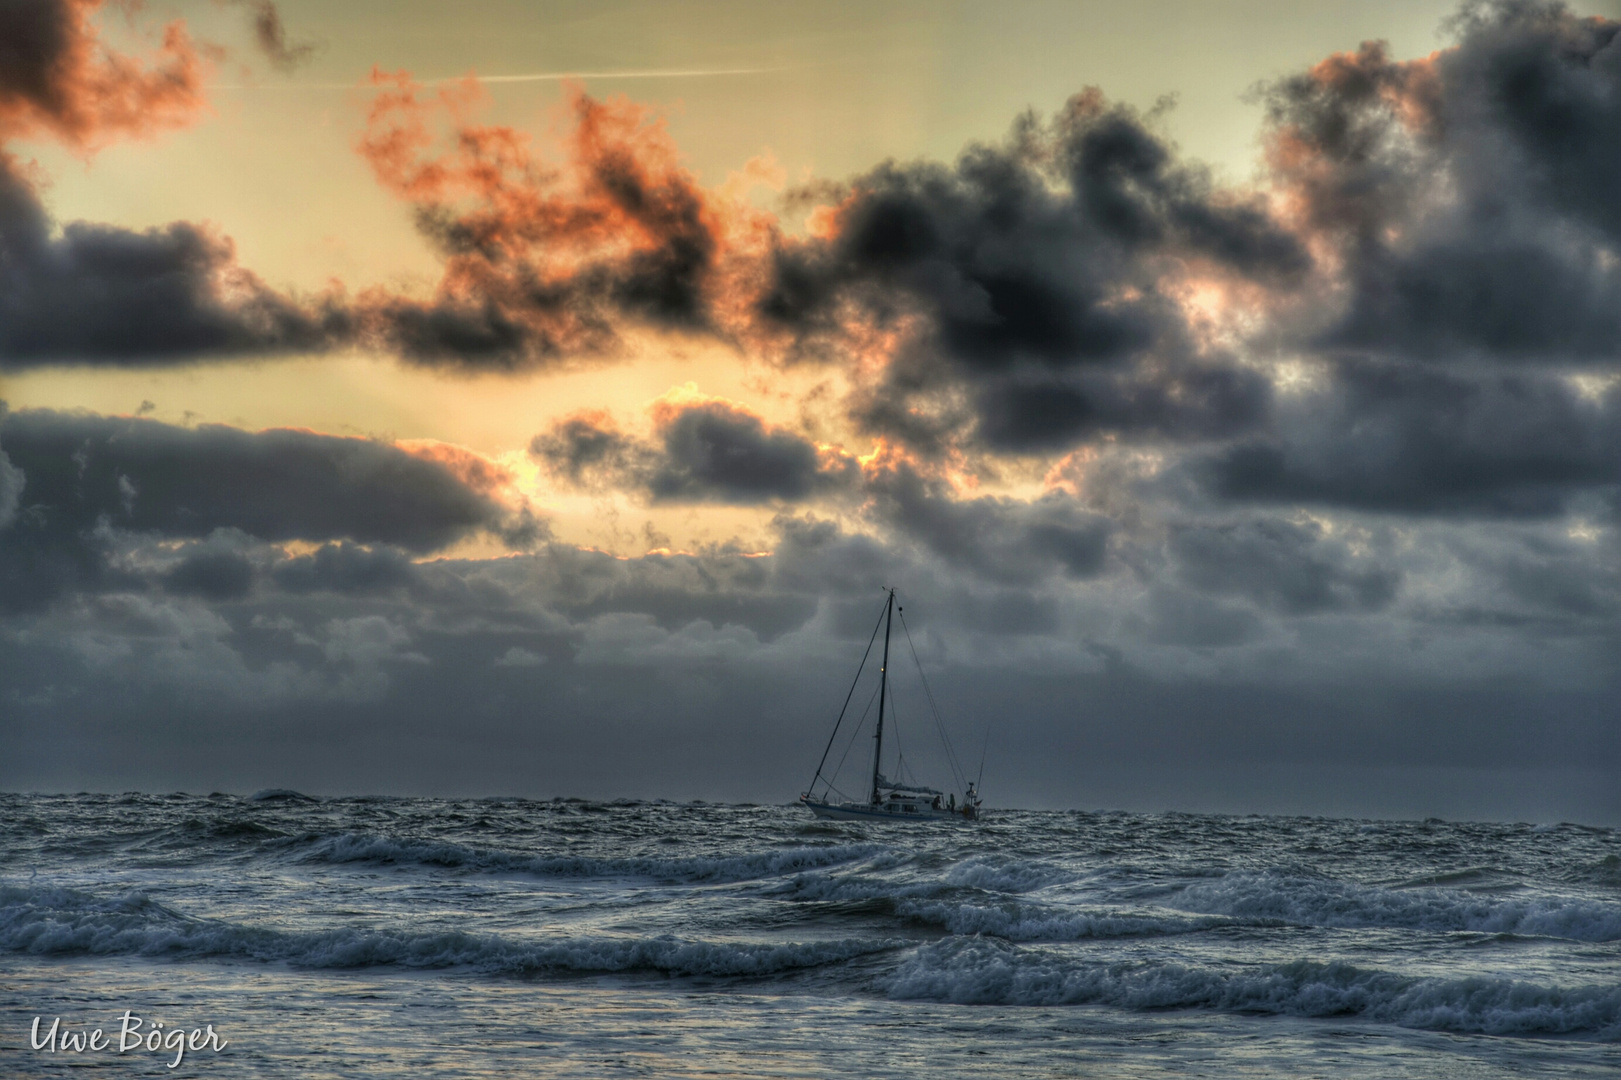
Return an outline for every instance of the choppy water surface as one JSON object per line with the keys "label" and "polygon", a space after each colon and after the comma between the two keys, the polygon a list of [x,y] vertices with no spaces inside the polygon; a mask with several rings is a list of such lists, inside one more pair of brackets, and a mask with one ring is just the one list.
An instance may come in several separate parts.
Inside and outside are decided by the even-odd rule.
{"label": "choppy water surface", "polygon": [[[320,1076],[1305,1076],[1452,1077],[1613,1075],[1621,1063],[1621,832],[1593,827],[1005,811],[978,825],[818,822],[796,807],[504,800],[321,799],[271,793],[251,799],[226,796],[0,796],[0,1053],[6,1075],[49,1076],[96,1064],[122,1075]],[[31,1019],[114,1029],[123,1010],[184,1029],[210,1023],[231,1042],[222,1054],[193,1053],[173,1072],[162,1054],[50,1053],[29,1047]]]}

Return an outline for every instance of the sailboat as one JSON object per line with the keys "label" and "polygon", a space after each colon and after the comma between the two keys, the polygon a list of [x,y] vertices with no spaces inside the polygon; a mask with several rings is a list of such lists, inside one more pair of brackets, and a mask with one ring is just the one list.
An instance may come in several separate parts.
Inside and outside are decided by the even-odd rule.
{"label": "sailboat", "polygon": [[[877,636],[877,624],[809,789],[800,795],[800,802],[819,818],[909,821],[945,820],[968,821],[979,820],[981,800],[977,780],[967,782],[960,805],[955,794],[889,779],[881,772],[886,705],[890,700],[889,671],[891,632],[897,608],[895,589],[888,589],[880,623],[885,633],[877,696],[877,716],[870,784],[865,800],[847,798],[834,802],[832,796],[840,793],[824,770]],[[955,779],[961,784],[967,779],[959,766],[918,661],[918,671]],[[904,768],[897,753],[896,775],[900,777]],[[818,795],[817,783],[824,785]],[[910,646],[910,631],[905,632]]]}

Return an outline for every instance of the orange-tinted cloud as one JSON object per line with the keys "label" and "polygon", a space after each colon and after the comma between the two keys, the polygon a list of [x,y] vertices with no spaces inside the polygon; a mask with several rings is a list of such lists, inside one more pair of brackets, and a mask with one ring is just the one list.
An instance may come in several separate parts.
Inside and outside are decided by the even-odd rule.
{"label": "orange-tinted cloud", "polygon": [[106,0],[39,0],[0,6],[0,140],[45,134],[80,149],[91,150],[117,136],[141,136],[190,123],[205,107],[203,83],[209,64],[203,52],[193,43],[180,20],[165,26],[160,45],[143,57],[116,52],[101,41],[93,21]]}
{"label": "orange-tinted cloud", "polygon": [[[371,80],[379,87],[359,149],[384,187],[414,206],[419,227],[445,257],[444,275],[431,302],[373,292],[364,298],[378,338],[414,361],[472,368],[520,368],[551,360],[614,350],[625,322],[684,332],[723,333],[721,310],[738,254],[751,245],[760,250],[770,219],[747,208],[735,179],[724,191],[705,191],[684,164],[662,120],[647,108],[620,97],[600,102],[571,87],[555,161],[536,150],[529,136],[510,127],[473,122],[482,94],[472,79],[428,97],[407,75],[376,72]],[[442,114],[450,123],[448,144],[440,148],[434,123]]]}
{"label": "orange-tinted cloud", "polygon": [[460,446],[431,439],[407,439],[394,442],[397,448],[413,457],[436,463],[451,473],[466,487],[483,495],[490,496],[508,494],[516,478],[511,470],[479,454]]}
{"label": "orange-tinted cloud", "polygon": [[87,155],[117,137],[140,137],[189,123],[206,109],[202,85],[209,66],[207,51],[194,45],[179,20],[164,27],[161,44],[144,57],[121,53],[100,40],[95,19],[105,0],[36,0],[0,5],[0,370],[62,364],[133,366],[183,363],[278,351],[322,351],[351,336],[352,328],[342,297],[336,290],[312,304],[283,294],[237,263],[233,243],[210,227],[182,221],[140,231],[91,222],[54,222],[37,190],[37,172],[11,154],[6,144],[20,137],[49,137]]}

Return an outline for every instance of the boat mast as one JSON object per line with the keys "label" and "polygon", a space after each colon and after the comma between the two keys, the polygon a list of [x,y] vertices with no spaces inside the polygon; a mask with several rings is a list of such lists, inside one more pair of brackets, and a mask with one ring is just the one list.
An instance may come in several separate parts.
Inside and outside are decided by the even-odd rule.
{"label": "boat mast", "polygon": [[894,589],[890,589],[886,603],[885,640],[881,678],[873,770],[871,801],[875,805],[881,801],[879,784],[885,699],[887,695],[887,671],[891,628],[893,616],[894,598]]}

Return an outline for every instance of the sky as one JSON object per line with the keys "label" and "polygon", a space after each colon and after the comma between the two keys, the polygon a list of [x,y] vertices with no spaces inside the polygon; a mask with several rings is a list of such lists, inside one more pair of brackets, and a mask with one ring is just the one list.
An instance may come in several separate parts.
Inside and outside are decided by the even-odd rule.
{"label": "sky", "polygon": [[982,763],[987,806],[1621,822],[1621,5],[1530,2],[604,3],[27,0],[0,6],[0,774],[0,788],[618,797],[790,802],[809,782],[884,601],[897,588],[910,635],[894,708],[909,765],[934,782],[922,670],[961,758]]}

